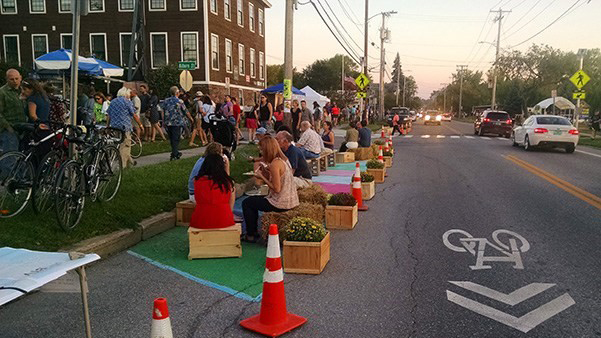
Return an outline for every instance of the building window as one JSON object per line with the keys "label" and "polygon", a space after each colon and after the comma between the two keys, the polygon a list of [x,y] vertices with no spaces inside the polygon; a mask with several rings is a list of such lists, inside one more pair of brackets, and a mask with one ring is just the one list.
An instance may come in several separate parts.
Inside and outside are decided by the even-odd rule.
{"label": "building window", "polygon": [[259,9],[258,12],[258,22],[259,28],[258,26],[259,34],[260,36],[264,36],[264,13],[262,9]]}
{"label": "building window", "polygon": [[245,75],[245,49],[244,45],[240,44],[238,44],[239,62],[239,75]]}
{"label": "building window", "polygon": [[1,2],[1,13],[4,14],[17,14],[17,11],[16,0],[0,0]]}
{"label": "building window", "polygon": [[243,3],[243,0],[237,0],[237,21],[238,25],[243,27],[244,23]]}
{"label": "building window", "polygon": [[92,56],[98,59],[107,61],[106,33],[90,33],[90,52]]}
{"label": "building window", "polygon": [[61,35],[60,33],[61,44],[61,48],[66,49],[72,49],[72,40],[73,42],[72,34],[68,33],[62,33]]}
{"label": "building window", "polygon": [[250,70],[249,72],[251,77],[254,78],[256,77],[256,56],[255,49],[251,48],[250,49]]}
{"label": "building window", "polygon": [[47,34],[33,34],[32,37],[32,42],[33,58],[36,59],[42,55],[48,53],[48,38]]}
{"label": "building window", "polygon": [[231,21],[231,0],[224,0],[224,13],[225,19]]}
{"label": "building window", "polygon": [[59,13],[70,13],[71,11],[71,0],[60,0],[59,3]]}
{"label": "building window", "polygon": [[122,67],[128,67],[129,63],[129,59],[131,47],[131,42],[132,34],[130,33],[120,33],[120,41],[121,57],[120,61]]}
{"label": "building window", "polygon": [[215,14],[219,13],[218,12],[218,9],[217,4],[218,0],[210,0],[210,11]]}
{"label": "building window", "polygon": [[4,55],[4,59],[6,63],[10,64],[14,64],[21,65],[20,58],[20,54],[19,35],[3,35]]}
{"label": "building window", "polygon": [[181,32],[181,55],[182,61],[194,61],[197,68],[199,64],[198,59],[199,56],[198,53],[198,32]]}
{"label": "building window", "polygon": [[180,0],[180,10],[197,10],[197,0]]}
{"label": "building window", "polygon": [[217,70],[219,70],[219,38],[216,34],[211,34],[211,65],[212,69]]}
{"label": "building window", "polygon": [[156,68],[167,65],[168,61],[167,46],[168,43],[167,38],[167,33],[151,33],[151,67]]}
{"label": "building window", "polygon": [[228,39],[225,39],[225,50],[226,58],[225,56],[226,66],[226,72],[231,73],[232,73],[233,63],[232,48],[233,50],[232,41]]}
{"label": "building window", "polygon": [[150,5],[149,10],[152,11],[162,11],[166,10],[166,7],[165,0],[148,0],[150,1]]}
{"label": "building window", "polygon": [[45,13],[46,11],[45,4],[45,0],[30,0],[30,13]]}
{"label": "building window", "polygon": [[249,27],[251,32],[255,32],[255,9],[254,4],[250,3],[249,4]]}
{"label": "building window", "polygon": [[119,11],[125,12],[134,10],[134,0],[119,0]]}
{"label": "building window", "polygon": [[264,58],[264,54],[263,52],[259,52],[259,78],[262,80],[264,80],[265,76],[265,69],[264,64],[265,66]]}
{"label": "building window", "polygon": [[89,0],[89,12],[104,12],[104,0]]}
{"label": "building window", "polygon": [[243,91],[244,90],[240,89],[238,91],[238,103],[240,106],[244,106],[244,98]]}

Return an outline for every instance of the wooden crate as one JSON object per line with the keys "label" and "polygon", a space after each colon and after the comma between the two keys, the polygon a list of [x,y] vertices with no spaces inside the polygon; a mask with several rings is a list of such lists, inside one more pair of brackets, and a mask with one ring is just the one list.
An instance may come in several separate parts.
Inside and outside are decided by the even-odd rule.
{"label": "wooden crate", "polygon": [[337,151],[332,151],[332,152],[327,154],[327,167],[332,167],[336,166],[337,161],[336,160],[336,155]]}
{"label": "wooden crate", "polygon": [[176,226],[189,226],[190,221],[194,210],[196,205],[195,203],[189,200],[184,200],[176,204]]}
{"label": "wooden crate", "polygon": [[311,274],[320,274],[323,270],[330,259],[330,232],[327,232],[326,235],[321,242],[307,242],[289,241],[285,240],[283,243],[283,262],[284,272],[288,273]]}
{"label": "wooden crate", "polygon": [[376,184],[377,183],[383,183],[385,180],[386,170],[385,168],[383,169],[367,169],[367,171],[370,175],[374,176]]}
{"label": "wooden crate", "polygon": [[[373,182],[361,182],[362,198],[363,201],[372,199],[375,195],[375,181],[371,181]],[[352,183],[351,183],[350,188],[350,192],[352,195],[352,188],[353,190]]]}
{"label": "wooden crate", "polygon": [[320,174],[320,162],[318,158],[314,158],[316,159],[308,159],[307,162],[312,174],[312,176],[319,176]]}
{"label": "wooden crate", "polygon": [[386,168],[388,168],[392,167],[393,161],[393,160],[392,156],[383,156],[384,161]]}
{"label": "wooden crate", "polygon": [[350,152],[340,152],[336,153],[336,162],[341,163],[347,163],[354,162],[355,160],[355,154],[356,153],[348,151]]}
{"label": "wooden crate", "polygon": [[348,149],[349,152],[353,152],[355,157],[355,160],[359,161],[364,160],[368,160],[374,157],[374,155],[372,147],[360,147],[358,148],[352,149]]}
{"label": "wooden crate", "polygon": [[216,229],[199,229],[190,227],[188,230],[189,242],[189,252],[188,259],[191,260],[197,258],[212,258],[239,257],[243,254],[240,241],[241,229],[240,223],[229,227]]}
{"label": "wooden crate", "polygon": [[336,206],[326,205],[326,227],[329,229],[341,229],[352,230],[358,222],[358,206],[356,205],[352,207],[348,206]]}
{"label": "wooden crate", "polygon": [[323,154],[319,157],[317,158],[319,162],[319,170],[322,171],[326,171],[328,166],[327,154]]}

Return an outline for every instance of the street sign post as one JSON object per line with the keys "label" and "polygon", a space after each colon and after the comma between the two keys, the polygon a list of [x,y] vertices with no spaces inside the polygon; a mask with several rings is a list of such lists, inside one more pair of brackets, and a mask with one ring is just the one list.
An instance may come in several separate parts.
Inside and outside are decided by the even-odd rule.
{"label": "street sign post", "polygon": [[180,85],[185,91],[189,91],[192,87],[193,83],[193,79],[191,73],[187,70],[185,70],[181,72],[180,77]]}
{"label": "street sign post", "polygon": [[582,89],[590,80],[590,77],[582,70],[578,70],[570,79],[570,80],[578,89]]}
{"label": "street sign post", "polygon": [[368,77],[363,73],[361,73],[355,80],[355,82],[360,90],[362,90],[366,88],[369,85],[370,81]]}
{"label": "street sign post", "polygon": [[181,62],[178,62],[178,69],[181,70],[192,70],[196,69],[196,62],[194,61],[185,61]]}
{"label": "street sign post", "polygon": [[573,92],[573,99],[586,99],[586,95],[585,91],[576,91],[578,92]]}

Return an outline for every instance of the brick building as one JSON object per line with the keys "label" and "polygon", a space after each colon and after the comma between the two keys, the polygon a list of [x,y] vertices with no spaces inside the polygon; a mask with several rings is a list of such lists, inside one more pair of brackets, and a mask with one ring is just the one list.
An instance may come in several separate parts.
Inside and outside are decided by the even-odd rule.
{"label": "brick building", "polygon": [[[196,69],[191,71],[194,81],[194,86],[217,96],[229,93],[234,96],[241,97],[246,104],[251,104],[256,93],[265,87],[266,79],[265,54],[265,10],[272,5],[266,0],[145,0],[145,31],[146,35],[145,58],[148,69],[154,69],[163,65],[180,61],[196,61]],[[31,68],[34,59],[43,54],[61,48],[70,48],[72,39],[71,28],[70,0],[0,0],[0,57],[4,61]],[[80,54],[86,56],[91,55],[117,65],[127,66],[130,47],[134,0],[90,0],[89,15],[81,17]]]}

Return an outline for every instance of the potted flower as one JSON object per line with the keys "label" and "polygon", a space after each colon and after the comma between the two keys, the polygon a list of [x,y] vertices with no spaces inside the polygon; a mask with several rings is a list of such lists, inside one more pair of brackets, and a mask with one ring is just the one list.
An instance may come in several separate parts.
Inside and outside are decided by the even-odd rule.
{"label": "potted flower", "polygon": [[326,230],[322,224],[310,218],[302,217],[295,217],[289,222],[286,233],[286,239],[283,243],[283,265],[285,273],[320,274],[330,259],[330,233]]}
{"label": "potted flower", "polygon": [[388,151],[383,151],[383,157],[386,169],[392,167],[393,161],[393,155],[391,151],[390,150]]}
{"label": "potted flower", "polygon": [[367,173],[373,176],[374,176],[376,184],[377,183],[383,183],[385,178],[386,171],[385,167],[385,163],[379,162],[378,160],[372,159],[373,160],[369,160],[366,164],[367,168]]}
{"label": "potted flower", "polygon": [[328,229],[345,229],[352,230],[355,226],[358,220],[358,209],[357,202],[351,194],[345,193],[338,193],[331,196],[326,207],[326,225]]}
{"label": "potted flower", "polygon": [[[369,174],[366,172],[361,172],[361,181],[362,199],[364,200],[368,200],[372,199],[375,195],[375,180],[374,176]],[[351,194],[352,192],[352,179],[351,181]]]}

